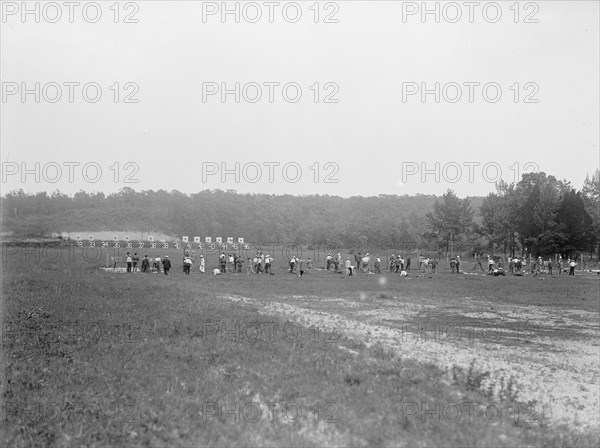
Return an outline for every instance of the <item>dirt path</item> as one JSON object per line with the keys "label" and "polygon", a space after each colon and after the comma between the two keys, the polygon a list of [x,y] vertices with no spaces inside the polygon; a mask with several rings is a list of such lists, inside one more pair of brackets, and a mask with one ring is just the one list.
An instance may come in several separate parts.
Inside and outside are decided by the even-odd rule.
{"label": "dirt path", "polygon": [[[448,381],[452,381],[450,371],[454,365],[466,370],[474,359],[477,371],[490,372],[489,381],[493,383],[497,391],[502,377],[506,383],[512,375],[519,391],[519,400],[525,402],[533,401],[537,403],[536,409],[553,422],[564,422],[574,429],[586,431],[599,429],[600,368],[597,326],[598,315],[579,311],[558,315],[550,309],[531,309],[527,307],[512,306],[508,309],[496,311],[493,316],[508,323],[519,320],[547,325],[558,322],[562,325],[575,322],[581,327],[580,338],[559,339],[524,333],[509,325],[502,328],[505,337],[512,338],[511,343],[506,345],[468,337],[457,337],[436,338],[433,333],[425,332],[425,337],[386,325],[385,322],[404,321],[413,316],[415,311],[404,307],[374,311],[361,312],[356,310],[351,317],[308,309],[286,303],[261,301],[256,299],[236,296],[224,296],[224,298],[259,308],[261,313],[292,321],[310,327],[324,328],[328,324],[335,324],[341,333],[349,337],[361,340],[368,345],[378,342],[408,358],[424,364],[433,364],[448,372]],[[472,306],[464,306],[463,315],[486,318],[482,312],[466,312]],[[346,312],[352,307],[353,303],[347,302]]]}

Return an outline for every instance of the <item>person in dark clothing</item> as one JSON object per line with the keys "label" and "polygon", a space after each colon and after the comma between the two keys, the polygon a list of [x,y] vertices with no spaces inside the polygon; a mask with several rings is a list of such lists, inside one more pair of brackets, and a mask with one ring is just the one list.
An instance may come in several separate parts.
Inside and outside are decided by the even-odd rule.
{"label": "person in dark clothing", "polygon": [[150,265],[150,263],[149,259],[147,255],[146,254],[142,260],[141,267],[143,273],[147,273]]}
{"label": "person in dark clothing", "polygon": [[171,263],[169,258],[168,257],[166,254],[163,260],[163,266],[164,274],[167,275],[171,267]]}
{"label": "person in dark clothing", "polygon": [[360,251],[357,256],[355,253],[355,256],[356,268],[358,272],[360,270],[362,257]]}
{"label": "person in dark clothing", "polygon": [[127,252],[126,257],[126,263],[127,269],[125,270],[129,273],[132,272],[132,258],[129,252]]}
{"label": "person in dark clothing", "polygon": [[224,253],[223,252],[220,256],[220,269],[221,273],[225,273],[226,271],[226,257]]}
{"label": "person in dark clothing", "polygon": [[137,266],[138,263],[140,259],[139,258],[137,254],[138,253],[134,253],[134,256],[132,258],[133,266],[132,264],[133,272],[136,272]]}
{"label": "person in dark clothing", "polygon": [[185,257],[183,264],[184,273],[187,275],[189,275],[191,270],[191,267],[193,263],[190,257]]}
{"label": "person in dark clothing", "polygon": [[408,257],[406,263],[406,271],[410,270],[411,261],[410,257]]}

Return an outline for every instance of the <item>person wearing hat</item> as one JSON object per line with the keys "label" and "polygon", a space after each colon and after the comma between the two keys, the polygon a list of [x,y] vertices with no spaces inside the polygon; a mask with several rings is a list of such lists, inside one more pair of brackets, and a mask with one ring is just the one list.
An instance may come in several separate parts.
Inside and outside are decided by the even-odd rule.
{"label": "person wearing hat", "polygon": [[265,264],[264,273],[267,274],[272,274],[271,269],[271,260],[270,255],[267,254],[265,258]]}
{"label": "person wearing hat", "polygon": [[328,253],[327,257],[326,255],[326,269],[328,272],[331,268],[332,261],[332,257],[331,253]]}
{"label": "person wearing hat", "polygon": [[375,271],[377,273],[381,274],[380,265],[381,265],[381,261],[379,257],[376,257],[374,265]]}
{"label": "person wearing hat", "polygon": [[168,275],[168,273],[171,267],[171,263],[169,258],[168,255],[165,255],[162,263],[163,265],[163,270],[165,275]]}
{"label": "person wearing hat", "polygon": [[188,275],[190,274],[190,270],[193,263],[190,257],[188,256],[186,256],[183,263],[184,271],[185,274]]}

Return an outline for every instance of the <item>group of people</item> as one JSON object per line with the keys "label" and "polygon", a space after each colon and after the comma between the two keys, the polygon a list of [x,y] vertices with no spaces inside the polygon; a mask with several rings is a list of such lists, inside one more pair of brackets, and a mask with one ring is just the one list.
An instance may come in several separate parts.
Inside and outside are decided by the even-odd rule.
{"label": "group of people", "polygon": [[[227,273],[242,273],[244,263],[246,263],[246,274],[266,274],[273,275],[272,266],[274,260],[269,254],[265,255],[261,252],[257,252],[255,256],[244,258],[235,254],[229,254],[221,253],[219,257],[219,266],[213,270],[215,275]],[[370,253],[363,255],[359,252],[354,254],[354,263],[348,255],[344,262],[340,252],[333,256],[330,252],[326,257],[326,270],[339,274],[354,275],[358,272],[381,274],[381,258],[376,256],[372,264]],[[127,251],[126,258],[126,273],[138,272],[137,265],[141,263],[141,273],[153,272],[168,275],[172,265],[168,256],[151,258],[146,255],[140,260],[137,253],[131,254]],[[577,264],[574,259],[569,258],[565,262],[561,256],[557,257],[555,261],[550,258],[545,262],[540,256],[531,262],[531,274],[538,277],[543,271],[553,275],[554,268],[558,268],[558,274],[567,273],[574,276]],[[487,273],[494,276],[505,275],[503,258],[489,255],[475,253],[473,271],[479,270],[484,271],[483,262],[487,261]],[[411,269],[411,258],[392,254],[389,260],[389,272],[394,273],[400,273],[404,275]],[[289,260],[289,273],[296,274],[300,276],[310,272],[313,267],[312,258],[302,259],[295,256]],[[183,270],[185,274],[189,275],[193,266],[198,263],[200,272],[204,273],[206,266],[204,255],[200,255],[198,259],[193,251],[187,250],[183,258]],[[509,271],[514,275],[523,275],[527,268],[527,257],[516,257],[508,260]],[[436,273],[439,262],[436,257],[419,256],[419,270],[428,273]],[[457,255],[450,258],[449,262],[451,273],[461,273],[461,257]]]}
{"label": "group of people", "polygon": [[[162,272],[167,276],[171,268],[171,262],[167,254],[162,260],[159,255],[153,259],[152,259],[145,255],[141,260],[141,272],[146,273],[151,272],[160,273],[162,267]],[[132,255],[127,251],[126,258],[126,272],[130,273],[137,272],[137,266],[140,261],[139,257],[136,252]]]}
{"label": "group of people", "polygon": [[[575,268],[577,265],[575,259],[568,258],[566,262],[563,260],[562,256],[558,256],[555,262],[551,257],[546,261],[540,256],[536,259],[532,260],[530,267],[530,273],[538,277],[542,272],[546,272],[553,276],[555,266],[558,270],[559,276],[564,272],[568,272],[568,275],[575,275]],[[504,260],[500,256],[496,262],[492,256],[475,253],[474,257],[475,263],[472,270],[476,271],[478,267],[483,271],[482,260],[487,257],[488,275],[504,275]],[[509,258],[508,263],[511,274],[516,275],[523,275],[527,269],[527,257],[521,257]]]}

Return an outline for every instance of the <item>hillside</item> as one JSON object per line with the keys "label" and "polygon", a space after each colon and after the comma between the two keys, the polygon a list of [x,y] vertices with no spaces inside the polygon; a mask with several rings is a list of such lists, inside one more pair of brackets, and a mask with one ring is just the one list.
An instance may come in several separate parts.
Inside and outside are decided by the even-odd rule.
{"label": "hillside", "polygon": [[[294,241],[304,243],[334,242],[350,247],[366,241],[375,246],[392,247],[407,241],[420,241],[420,235],[426,231],[426,214],[431,211],[437,198],[433,195],[360,197],[344,198],[324,195],[296,196],[286,195],[240,194],[233,191],[207,190],[188,195],[175,191],[135,191],[126,187],[118,193],[106,196],[102,193],[79,192],[71,197],[60,193],[28,195],[20,191],[10,193],[1,199],[3,232],[10,232],[13,237],[38,236],[64,232],[111,232],[128,230],[137,233],[160,232],[167,235],[211,236],[234,237],[242,236],[248,240],[282,242]],[[473,197],[470,201],[477,215],[483,198]]]}

